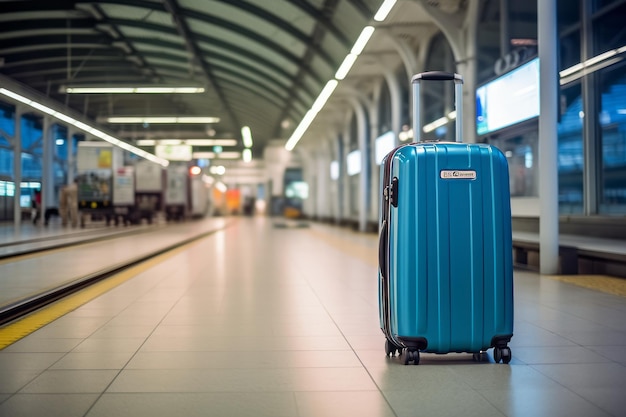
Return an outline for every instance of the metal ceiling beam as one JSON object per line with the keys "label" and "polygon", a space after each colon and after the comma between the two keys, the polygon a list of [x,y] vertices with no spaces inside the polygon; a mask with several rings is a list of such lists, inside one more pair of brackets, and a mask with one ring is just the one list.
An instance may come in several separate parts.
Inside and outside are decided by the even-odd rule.
{"label": "metal ceiling beam", "polygon": [[[239,47],[236,44],[227,42],[222,39],[212,37],[201,34],[194,34],[195,39],[202,42],[219,47],[225,50],[236,53],[239,56],[247,56],[252,60],[259,63],[264,67],[269,68],[275,73],[281,74],[292,83],[293,77],[281,67],[263,57],[262,55],[254,54],[250,51]],[[177,30],[164,26],[151,23],[125,19],[112,19],[106,21],[117,26],[126,26],[140,28],[153,31],[160,33],[178,34]],[[134,43],[143,43],[161,46],[176,50],[180,50],[179,45],[154,38],[127,37],[125,38]],[[299,58],[289,53],[282,55],[295,64],[299,64]],[[306,68],[306,73],[319,82],[324,81],[309,68]],[[211,56],[223,62],[225,55],[213,55]],[[242,62],[237,62],[235,66],[241,66]],[[226,58],[231,62],[236,62],[231,58]]]}
{"label": "metal ceiling beam", "polygon": [[194,62],[201,68],[207,80],[222,102],[223,106],[231,121],[234,128],[238,130],[242,126],[230,105],[225,94],[220,87],[210,67],[202,57],[202,52],[198,47],[195,42],[194,36],[185,21],[181,16],[180,8],[176,0],[164,0],[165,9],[171,14],[174,22],[180,34],[183,38]]}
{"label": "metal ceiling beam", "polygon": [[[257,67],[248,64],[226,55],[216,54],[212,55],[216,62],[222,63],[222,69],[235,69],[259,76],[262,76],[267,82],[267,83],[286,91],[291,84],[292,78],[288,73],[281,71],[277,74],[278,71],[262,71]],[[144,57],[166,60],[171,60],[180,59],[176,55],[163,51],[159,52],[145,52]],[[275,69],[279,70],[281,68],[278,67]]]}
{"label": "metal ceiling beam", "polygon": [[[244,26],[238,25],[215,16],[187,9],[181,9],[175,0],[164,0],[163,4],[142,0],[103,0],[101,1],[81,2],[85,4],[93,3],[114,4],[143,8],[171,13],[170,9],[171,3],[175,6],[177,13],[177,18],[190,17],[209,24],[218,26],[255,40],[282,55],[289,54],[289,52],[270,38],[266,38]],[[287,21],[249,3],[241,0],[229,0],[229,3],[235,4],[239,8],[247,11],[275,25],[282,30],[308,45],[312,40]],[[322,14],[316,13],[316,9],[305,1],[300,0],[297,5],[305,11],[318,22]],[[323,23],[346,47],[350,47],[349,41],[339,30],[328,21]],[[329,65],[333,65],[332,58],[320,47],[317,51],[320,57],[326,61]],[[349,0],[358,4],[362,4],[361,0]],[[135,21],[137,25],[150,23]],[[363,5],[356,7],[362,11]]]}
{"label": "metal ceiling beam", "polygon": [[364,0],[348,0],[362,15],[362,16],[368,20],[373,18],[374,14],[374,10],[371,9]]}
{"label": "metal ceiling beam", "polygon": [[[340,0],[326,0],[321,9],[322,14],[316,21],[311,38],[311,44],[300,61],[300,65],[288,98],[286,101],[276,126],[274,136],[279,138],[282,127],[282,121],[289,113],[296,98],[296,91],[303,88],[302,75],[310,65],[316,50],[322,42],[326,32],[326,28],[321,22],[326,21],[330,21],[333,15],[336,10]],[[338,66],[336,63],[332,63],[330,68]],[[350,49],[347,46],[346,52]]]}
{"label": "metal ceiling beam", "polygon": [[[196,19],[210,25],[215,25],[221,27],[239,35],[242,35],[263,46],[276,52],[276,53],[285,57],[292,61],[298,62],[299,58],[281,45],[275,42],[273,39],[266,37],[243,26],[237,25],[216,17],[193,11],[188,10],[183,12],[186,17]],[[324,53],[319,56],[329,65],[333,65],[333,60],[328,54]],[[309,50],[311,48],[312,40],[308,37],[305,44]]]}
{"label": "metal ceiling beam", "polygon": [[[235,7],[240,10],[244,10],[254,16],[271,23],[300,41],[306,45],[310,45],[311,40],[309,36],[287,21],[263,9],[243,0],[229,0],[228,4]],[[318,45],[313,45],[312,47],[318,55],[329,64],[332,64],[332,57]],[[232,25],[234,30],[238,33],[246,34],[245,31],[247,28],[240,26]],[[230,22],[222,21],[225,23],[219,26],[231,26]],[[262,42],[267,45],[272,45],[267,39]],[[343,42],[344,37],[338,36],[339,40]],[[257,38],[260,35],[256,34]],[[318,20],[314,18],[312,20]],[[340,35],[341,33],[337,31]]]}
{"label": "metal ceiling beam", "polygon": [[308,1],[304,0],[291,0],[294,4],[305,12],[314,20],[320,25],[327,29],[327,31],[333,34],[346,48],[350,48],[352,46],[350,40],[346,37],[344,33],[339,30],[336,26],[332,24],[332,20],[325,15],[323,11],[318,10],[315,6],[311,5]]}

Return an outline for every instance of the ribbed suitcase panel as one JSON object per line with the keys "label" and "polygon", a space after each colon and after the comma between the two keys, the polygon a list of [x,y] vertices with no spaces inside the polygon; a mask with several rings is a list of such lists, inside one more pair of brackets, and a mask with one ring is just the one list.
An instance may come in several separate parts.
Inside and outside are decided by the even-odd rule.
{"label": "ribbed suitcase panel", "polygon": [[[489,347],[493,336],[512,333],[512,269],[510,233],[510,203],[508,197],[508,170],[505,157],[496,149],[488,146],[440,143],[427,143],[403,148],[394,157],[392,175],[399,178],[398,208],[391,208],[390,257],[391,322],[394,334],[406,337],[425,337],[428,341],[427,352],[477,351]],[[442,171],[476,172],[476,179],[441,179]]]}

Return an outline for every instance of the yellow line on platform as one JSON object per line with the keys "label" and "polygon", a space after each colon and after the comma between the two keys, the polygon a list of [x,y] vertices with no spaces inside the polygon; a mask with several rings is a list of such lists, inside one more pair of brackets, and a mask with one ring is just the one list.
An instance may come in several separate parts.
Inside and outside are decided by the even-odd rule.
{"label": "yellow line on platform", "polygon": [[351,240],[339,237],[333,234],[325,232],[319,229],[313,228],[307,230],[313,235],[331,246],[372,266],[378,268],[378,248],[372,248]]}
{"label": "yellow line on platform", "polygon": [[187,249],[188,244],[180,247],[134,266],[53,303],[19,320],[0,328],[0,350],[1,350],[66,314],[72,311],[143,272]]}
{"label": "yellow line on platform", "polygon": [[599,275],[547,275],[548,278],[582,287],[618,296],[626,297],[626,279],[623,278]]}
{"label": "yellow line on platform", "polygon": [[[566,283],[575,285],[597,291],[619,296],[626,297],[626,279],[622,278],[600,275],[545,275],[544,277]],[[377,248],[369,248],[357,242],[316,228],[308,229],[311,234],[334,248],[354,257],[362,260],[372,266],[378,267]]]}
{"label": "yellow line on platform", "polygon": [[[71,248],[65,247],[60,248],[55,248],[47,249],[44,251],[24,254],[11,257],[0,260],[0,265],[3,265],[13,263],[30,259],[34,259],[40,257],[44,255],[48,255],[64,251],[71,250]],[[90,244],[87,243],[83,245]]]}

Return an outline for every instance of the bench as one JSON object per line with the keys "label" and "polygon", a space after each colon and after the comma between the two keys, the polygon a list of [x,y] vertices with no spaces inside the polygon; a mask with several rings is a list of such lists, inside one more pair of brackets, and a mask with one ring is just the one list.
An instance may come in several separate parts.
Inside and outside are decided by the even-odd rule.
{"label": "bench", "polygon": [[[626,241],[614,239],[569,235],[560,235],[559,242],[559,274],[568,275],[593,274],[602,274],[626,277]],[[513,232],[513,262],[516,267],[535,270],[539,270],[539,234],[527,232]]]}

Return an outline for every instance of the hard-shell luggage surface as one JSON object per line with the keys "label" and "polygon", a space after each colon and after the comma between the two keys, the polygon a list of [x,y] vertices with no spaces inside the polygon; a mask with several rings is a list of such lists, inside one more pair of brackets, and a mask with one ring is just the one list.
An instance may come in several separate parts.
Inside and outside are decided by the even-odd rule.
{"label": "hard-shell luggage surface", "polygon": [[[461,142],[461,75],[437,72],[419,74],[413,77],[416,143],[399,146],[387,155],[381,167],[381,185],[379,271],[379,304],[381,327],[386,337],[385,351],[389,356],[404,352],[404,363],[419,363],[419,352],[438,353],[463,352],[474,353],[474,359],[480,360],[482,352],[492,347],[495,362],[510,363],[511,351],[508,344],[513,334],[513,278],[511,217],[508,166],[505,156],[496,148],[486,144],[466,144]],[[456,84],[457,142],[419,142],[419,83],[424,80],[454,80]]]}

